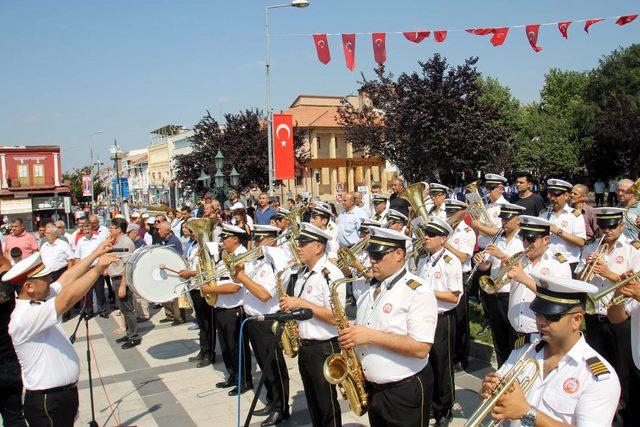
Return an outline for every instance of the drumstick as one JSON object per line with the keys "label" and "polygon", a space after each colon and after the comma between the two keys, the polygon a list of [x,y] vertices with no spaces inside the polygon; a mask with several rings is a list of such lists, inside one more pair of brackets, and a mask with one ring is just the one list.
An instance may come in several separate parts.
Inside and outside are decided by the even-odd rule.
{"label": "drumstick", "polygon": [[174,273],[179,274],[180,272],[170,268],[163,264],[162,263],[159,267],[160,269],[169,271]]}

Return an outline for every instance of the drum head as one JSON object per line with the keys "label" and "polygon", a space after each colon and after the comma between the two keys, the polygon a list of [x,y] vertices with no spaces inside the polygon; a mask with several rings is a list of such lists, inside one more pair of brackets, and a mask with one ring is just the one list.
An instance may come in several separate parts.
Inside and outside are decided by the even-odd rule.
{"label": "drum head", "polygon": [[[144,248],[139,252],[134,254],[130,259],[129,271],[130,283],[127,283],[137,295],[146,300],[153,303],[163,303],[168,302],[179,296],[183,289],[186,282],[171,270],[179,271],[188,268],[187,261],[173,249],[168,247],[154,246],[156,247]],[[168,269],[159,268],[162,266]]]}

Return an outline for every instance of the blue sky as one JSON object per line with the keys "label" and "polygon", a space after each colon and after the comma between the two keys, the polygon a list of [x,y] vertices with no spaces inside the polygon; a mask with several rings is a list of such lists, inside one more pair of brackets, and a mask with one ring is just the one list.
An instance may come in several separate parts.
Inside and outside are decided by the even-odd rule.
{"label": "blue sky", "polygon": [[[169,123],[192,127],[208,108],[215,116],[265,104],[264,59],[264,7],[275,2],[243,0],[69,1],[0,0],[0,53],[0,133],[3,145],[61,145],[64,170],[89,163],[90,146],[105,160],[114,137],[126,149],[147,146],[150,131]],[[284,34],[405,31],[421,29],[457,29],[538,23],[614,16],[640,12],[640,5],[630,0],[446,1],[311,0],[311,6],[305,9],[284,8],[271,11],[272,104],[276,110],[284,109],[300,94],[342,95],[356,92],[361,70],[371,77],[374,64],[369,35],[358,36],[356,47],[356,71],[346,70],[338,36],[329,39],[333,60],[326,66],[317,61],[311,36],[288,36]],[[415,69],[418,61],[439,52],[455,65],[470,56],[479,56],[478,69],[509,86],[516,97],[526,102],[537,99],[546,71],[552,67],[575,70],[591,69],[605,53],[638,41],[640,34],[640,19],[620,28],[612,20],[599,23],[587,35],[578,23],[569,28],[569,40],[562,39],[556,27],[542,27],[538,43],[544,50],[536,54],[529,46],[522,29],[512,29],[503,47],[493,48],[487,38],[452,31],[445,42],[437,45],[431,37],[416,46],[401,35],[387,35],[387,69],[397,74]],[[100,129],[105,132],[90,139],[88,135]]]}

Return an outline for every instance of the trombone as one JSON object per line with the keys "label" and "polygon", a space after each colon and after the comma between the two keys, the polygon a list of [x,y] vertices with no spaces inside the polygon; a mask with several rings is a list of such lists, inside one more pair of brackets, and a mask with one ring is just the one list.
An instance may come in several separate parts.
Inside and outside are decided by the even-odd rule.
{"label": "trombone", "polygon": [[[587,298],[585,312],[588,314],[595,314],[596,310],[596,303],[612,292],[613,292],[627,284],[640,278],[640,271],[624,279],[619,281],[607,288],[595,294],[587,295]],[[623,295],[618,295],[607,302],[603,302],[604,309],[625,303],[629,298]]]}
{"label": "trombone", "polygon": [[[530,344],[518,359],[512,368],[501,378],[499,383],[492,391],[491,395],[484,400],[465,424],[465,427],[479,427],[488,415],[489,416],[494,407],[503,396],[512,392],[516,381],[521,385],[523,392],[526,395],[533,385],[536,379],[541,376],[540,367],[535,357],[526,358],[527,354],[537,345],[539,340]],[[493,421],[487,426],[494,427],[500,425],[501,421]],[[526,371],[531,367],[535,367],[534,371],[532,375],[526,375]]]}

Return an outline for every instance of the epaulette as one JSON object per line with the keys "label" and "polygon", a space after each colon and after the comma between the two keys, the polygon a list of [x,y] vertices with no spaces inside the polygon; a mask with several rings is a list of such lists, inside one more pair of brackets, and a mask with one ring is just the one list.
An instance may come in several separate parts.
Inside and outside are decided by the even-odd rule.
{"label": "epaulette", "polygon": [[327,267],[324,267],[322,271],[323,275],[324,275],[328,277],[329,276],[331,272],[330,271]]}
{"label": "epaulette", "polygon": [[530,343],[531,338],[531,334],[528,334],[518,337],[514,343],[514,349],[518,349],[529,343]]}
{"label": "epaulette", "polygon": [[632,242],[631,243],[631,244],[634,248],[639,249],[640,249],[640,241],[634,241]]}
{"label": "epaulette", "polygon": [[574,209],[573,208],[572,213],[575,217],[579,217],[581,214],[582,213],[578,210]]}
{"label": "epaulette", "polygon": [[559,252],[554,255],[554,256],[558,262],[563,263],[567,262],[567,260],[565,256],[561,253]]}
{"label": "epaulette", "polygon": [[405,284],[413,290],[415,290],[423,284],[414,279],[412,279],[405,282]]}
{"label": "epaulette", "polygon": [[443,260],[444,259],[446,263],[450,263],[452,261],[452,257],[448,256],[450,255],[444,254],[443,256]]}
{"label": "epaulette", "polygon": [[589,358],[586,361],[591,372],[596,378],[598,378],[603,375],[609,374],[610,372],[606,365],[602,362],[600,358],[596,356]]}

